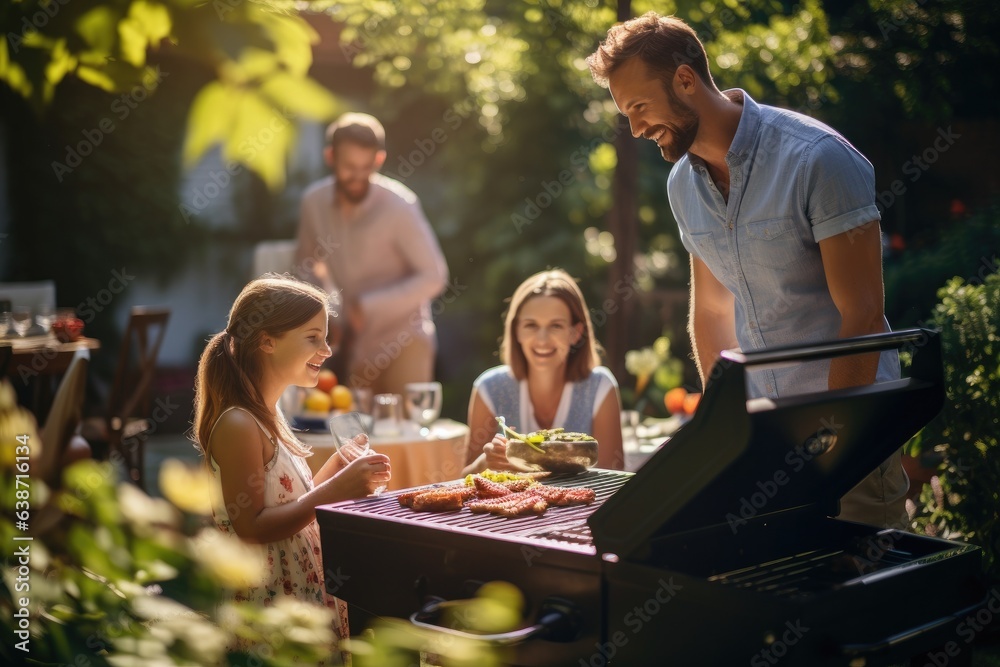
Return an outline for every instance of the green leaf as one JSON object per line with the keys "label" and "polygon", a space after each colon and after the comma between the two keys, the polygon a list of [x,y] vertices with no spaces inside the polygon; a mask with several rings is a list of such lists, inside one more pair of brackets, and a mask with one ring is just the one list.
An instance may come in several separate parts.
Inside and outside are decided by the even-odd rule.
{"label": "green leaf", "polygon": [[300,116],[313,120],[324,120],[332,118],[337,112],[339,106],[336,99],[328,90],[311,79],[292,75],[286,72],[277,72],[262,83],[260,90],[273,106],[285,109],[287,115],[296,117]]}
{"label": "green leaf", "polygon": [[126,19],[118,24],[118,29],[120,40],[120,49],[125,60],[134,65],[141,66],[145,63],[148,40],[142,29],[140,24],[131,19]]}
{"label": "green leaf", "polygon": [[318,35],[305,21],[297,16],[290,16],[268,13],[262,23],[265,30],[271,39],[278,59],[293,74],[304,76],[308,71],[312,63],[312,45],[318,41]]}
{"label": "green leaf", "polygon": [[169,35],[172,28],[170,13],[164,5],[144,0],[136,0],[131,6],[129,12],[129,19],[136,24],[146,37],[149,43],[155,44]]}
{"label": "green leaf", "polygon": [[65,40],[60,40],[51,52],[50,59],[45,71],[46,85],[44,97],[45,102],[50,101],[52,92],[57,84],[69,73],[73,71],[76,66],[77,62],[76,58],[67,50]]}
{"label": "green leaf", "polygon": [[117,34],[116,27],[120,18],[119,14],[106,5],[96,7],[79,17],[75,25],[76,31],[91,48],[103,52],[109,56],[115,51],[115,38]]}
{"label": "green leaf", "polygon": [[188,129],[183,150],[183,163],[189,167],[194,166],[212,146],[225,140],[238,112],[243,93],[241,89],[218,82],[211,82],[202,88],[193,101],[188,118]]}
{"label": "green leaf", "polygon": [[278,57],[273,52],[255,47],[247,47],[242,51],[238,60],[228,61],[221,66],[221,79],[249,85],[258,80],[272,75],[279,70],[280,65]]}
{"label": "green leaf", "polygon": [[33,89],[31,83],[28,79],[23,68],[19,64],[12,61],[9,56],[7,39],[0,39],[0,80],[5,81],[9,85],[11,89],[20,94],[26,98],[30,97]]}
{"label": "green leaf", "polygon": [[146,52],[149,45],[156,45],[170,34],[172,27],[170,14],[166,7],[161,4],[142,0],[136,0],[129,8],[128,16],[119,23],[118,30],[122,55],[127,61],[137,66],[142,66],[146,60]]}
{"label": "green leaf", "polygon": [[224,159],[242,162],[259,175],[272,190],[283,186],[285,175],[285,158],[294,127],[279,110],[274,108],[256,91],[244,91],[234,116],[232,126],[223,148]]}

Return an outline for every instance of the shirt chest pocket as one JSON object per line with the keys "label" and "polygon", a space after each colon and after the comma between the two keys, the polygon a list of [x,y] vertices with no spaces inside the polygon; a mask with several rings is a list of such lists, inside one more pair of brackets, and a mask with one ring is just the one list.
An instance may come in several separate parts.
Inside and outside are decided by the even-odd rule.
{"label": "shirt chest pocket", "polygon": [[746,223],[738,227],[737,240],[738,255],[741,264],[767,268],[781,268],[807,261],[812,255],[802,241],[795,227],[793,218],[777,218]]}

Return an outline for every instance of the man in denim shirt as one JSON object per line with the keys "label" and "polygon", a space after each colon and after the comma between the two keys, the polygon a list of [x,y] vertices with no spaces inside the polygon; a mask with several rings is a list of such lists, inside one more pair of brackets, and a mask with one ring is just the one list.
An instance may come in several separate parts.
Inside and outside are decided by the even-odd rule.
{"label": "man in denim shirt", "polygon": [[[723,349],[738,348],[746,351],[889,331],[884,312],[880,234],[872,165],[840,135],[827,126],[801,114],[758,104],[742,89],[719,91],[712,79],[704,49],[693,30],[680,20],[650,13],[611,28],[606,39],[588,61],[596,81],[609,87],[618,109],[628,117],[633,135],[655,141],[665,160],[676,163],[667,180],[668,197],[684,245],[691,255],[691,299],[689,328],[702,383]],[[774,397],[863,385],[900,378],[897,353],[890,351],[800,364],[787,368],[752,371],[749,376],[751,397]],[[905,495],[909,485],[897,452],[841,500],[841,518],[881,525],[905,526]]]}

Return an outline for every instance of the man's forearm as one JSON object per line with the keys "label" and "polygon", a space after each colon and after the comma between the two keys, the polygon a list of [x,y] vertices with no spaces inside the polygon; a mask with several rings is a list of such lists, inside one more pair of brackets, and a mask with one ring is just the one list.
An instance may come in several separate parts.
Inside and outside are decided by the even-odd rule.
{"label": "man's forearm", "polygon": [[696,364],[703,388],[706,386],[713,368],[720,355],[722,350],[738,347],[735,337],[726,336],[720,322],[705,322],[706,317],[703,315],[699,317],[692,316],[689,325],[689,331]]}
{"label": "man's forearm", "polygon": [[[830,365],[828,383],[829,389],[835,389],[868,385],[876,382],[880,353],[875,352],[832,358]],[[855,323],[845,321],[842,325],[839,334],[839,338],[847,338],[870,334],[881,333],[885,330],[882,315],[871,321]]]}

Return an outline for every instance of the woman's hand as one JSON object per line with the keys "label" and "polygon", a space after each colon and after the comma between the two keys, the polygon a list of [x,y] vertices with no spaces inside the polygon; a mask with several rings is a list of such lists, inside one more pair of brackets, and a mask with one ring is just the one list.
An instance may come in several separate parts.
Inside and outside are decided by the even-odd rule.
{"label": "woman's hand", "polygon": [[484,445],[483,449],[486,459],[486,468],[494,470],[511,470],[513,467],[508,460],[506,454],[506,448],[507,438],[501,435],[496,435],[491,442]]}

